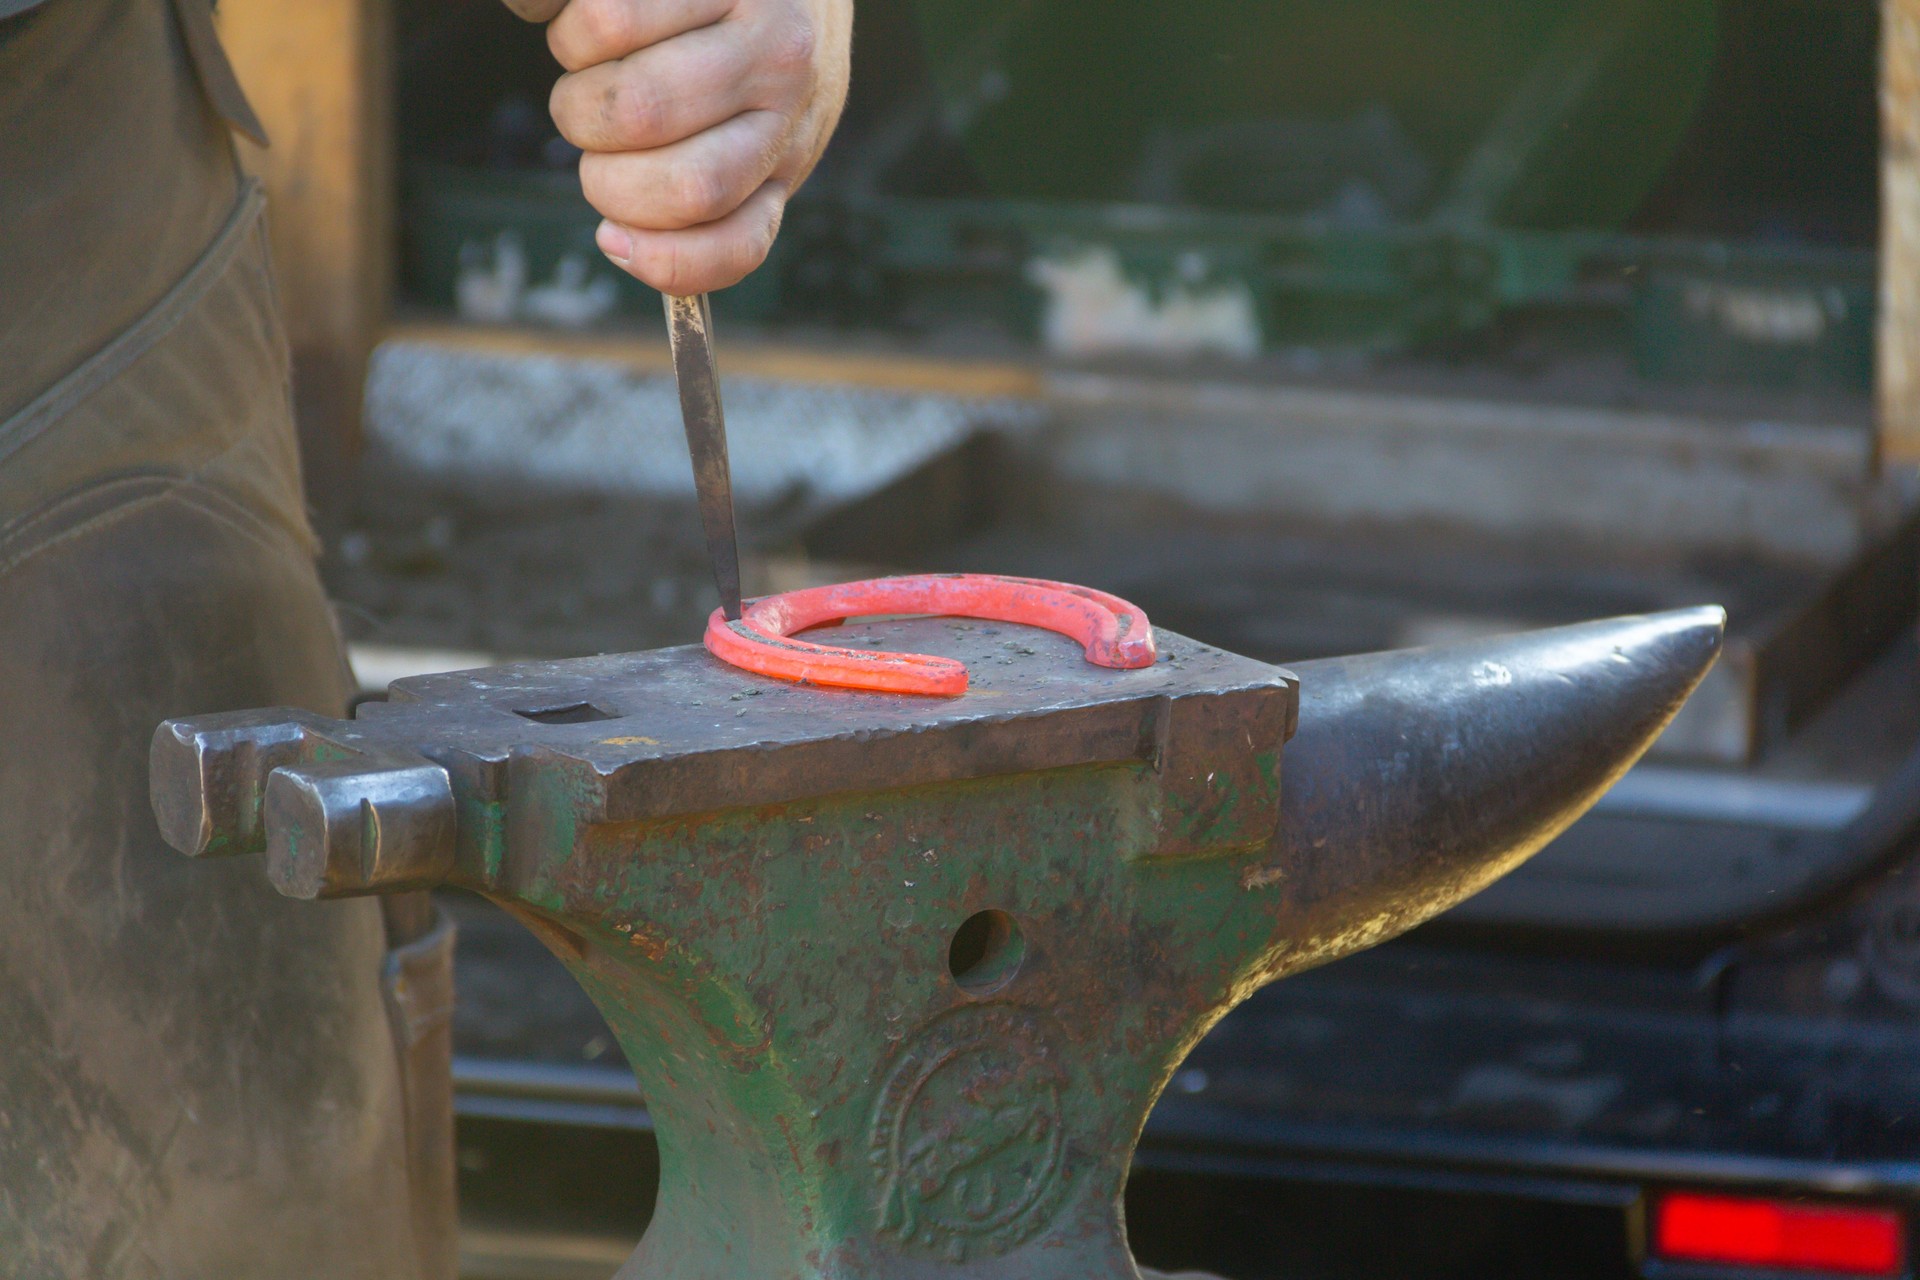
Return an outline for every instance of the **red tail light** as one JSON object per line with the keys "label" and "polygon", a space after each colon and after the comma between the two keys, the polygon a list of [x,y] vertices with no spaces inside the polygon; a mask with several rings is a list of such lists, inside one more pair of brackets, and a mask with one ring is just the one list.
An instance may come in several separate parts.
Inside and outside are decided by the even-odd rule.
{"label": "red tail light", "polygon": [[1663,1260],[1894,1278],[1905,1273],[1905,1226],[1901,1213],[1890,1209],[1797,1203],[1770,1199],[1675,1192],[1660,1194],[1654,1205],[1651,1251]]}

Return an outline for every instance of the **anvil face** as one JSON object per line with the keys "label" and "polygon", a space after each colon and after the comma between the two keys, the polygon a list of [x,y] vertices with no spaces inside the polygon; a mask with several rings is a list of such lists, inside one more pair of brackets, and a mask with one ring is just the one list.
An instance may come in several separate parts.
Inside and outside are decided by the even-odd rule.
{"label": "anvil face", "polygon": [[[269,851],[269,872],[286,893],[322,897],[451,882],[484,893],[520,918],[561,957],[608,1018],[650,1102],[662,1154],[656,1218],[623,1276],[1132,1280],[1118,1203],[1136,1137],[1160,1089],[1207,1027],[1264,982],[1380,940],[1464,896],[1528,855],[1587,805],[1662,727],[1718,649],[1717,611],[1579,627],[1448,653],[1309,665],[1323,712],[1310,726],[1294,675],[1160,631],[1161,662],[1137,672],[1090,667],[1062,637],[1010,625],[925,619],[848,628],[840,640],[959,657],[972,669],[973,689],[952,701],[793,687],[730,669],[696,648],[526,665],[405,681],[353,723],[259,711],[162,726],[152,754],[156,807],[170,841],[195,853]],[[1306,792],[1282,797],[1281,753],[1299,723]]]}
{"label": "anvil face", "polygon": [[[1276,794],[1252,774],[1254,756],[1277,751],[1295,725],[1298,684],[1286,672],[1162,632],[1167,642],[1162,660],[1149,670],[1121,671],[1092,666],[1062,637],[1025,627],[954,620],[918,620],[851,628],[841,642],[900,650],[914,647],[964,659],[974,686],[956,699],[867,693],[795,685],[735,670],[696,647],[515,666],[400,681],[388,703],[365,706],[355,728],[368,739],[430,754],[455,774],[455,786],[499,799],[499,782],[484,778],[490,768],[543,768],[570,778],[585,821],[620,822],[1050,769],[1124,763],[1150,765],[1161,785],[1187,797],[1193,815],[1218,812],[1223,821],[1259,821],[1229,805],[1230,782],[1264,789],[1266,826],[1247,838],[1270,836]],[[1213,841],[1204,829],[1166,833],[1172,844]]]}

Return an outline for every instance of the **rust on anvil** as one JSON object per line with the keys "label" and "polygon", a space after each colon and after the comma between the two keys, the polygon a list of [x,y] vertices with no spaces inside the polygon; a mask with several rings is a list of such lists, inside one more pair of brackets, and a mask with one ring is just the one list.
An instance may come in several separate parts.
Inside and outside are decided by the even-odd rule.
{"label": "rust on anvil", "polygon": [[1381,940],[1456,902],[1524,859],[1586,808],[1659,733],[1718,652],[1720,612],[1700,610],[1569,628],[1443,650],[1305,664],[1295,675],[1161,631],[1162,661],[1146,670],[1096,669],[1063,637],[1010,625],[926,619],[854,628],[841,642],[954,656],[974,672],[973,689],[952,701],[799,687],[734,671],[697,648],[523,665],[405,681],[350,723],[273,711],[163,725],[152,754],[156,807],[169,840],[192,853],[268,852],[268,872],[285,892],[316,897],[456,883],[490,896],[525,922],[561,957],[606,1015],[648,1098],[662,1152],[660,1207],[624,1277],[1132,1280],[1118,1200],[1143,1118],[1186,1053],[1219,1017],[1263,983]]}

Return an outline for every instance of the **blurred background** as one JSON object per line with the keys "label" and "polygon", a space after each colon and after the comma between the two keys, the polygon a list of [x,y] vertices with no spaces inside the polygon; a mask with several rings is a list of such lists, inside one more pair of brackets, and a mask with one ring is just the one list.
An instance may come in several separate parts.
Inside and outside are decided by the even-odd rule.
{"label": "blurred background", "polygon": [[[1278,663],[1717,600],[1733,615],[1727,656],[1656,750],[1596,811],[1521,872],[1411,937],[1264,992],[1203,1044],[1149,1125],[1127,1209],[1143,1262],[1268,1278],[1902,1275],[1920,1187],[1920,675],[1915,649],[1920,395],[1908,387],[1920,229],[1920,4],[1855,0],[859,0],[853,95],[843,127],[761,272],[715,299],[750,592],[920,568],[1060,577],[1120,592],[1173,630]],[[266,0],[226,0],[225,33],[280,145],[256,160],[269,179],[326,573],[370,697],[398,674],[695,641],[713,605],[657,298],[599,257],[569,148],[545,115],[554,67],[541,37],[490,0],[310,0],[297,20]],[[531,938],[475,900],[449,900],[463,922],[457,1032],[465,1265],[470,1277],[608,1277],[646,1222],[654,1155],[644,1107],[593,1009]],[[1897,1252],[1799,1256],[1663,1253],[1662,1206],[1695,1195],[1833,1208],[1843,1229]]]}

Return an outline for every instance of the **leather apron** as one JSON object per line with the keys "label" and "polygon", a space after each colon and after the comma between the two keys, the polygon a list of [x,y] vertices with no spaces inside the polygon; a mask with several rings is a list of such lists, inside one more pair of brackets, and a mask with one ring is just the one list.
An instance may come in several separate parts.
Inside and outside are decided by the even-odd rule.
{"label": "leather apron", "polygon": [[451,1124],[446,1085],[452,934],[444,925],[394,951],[377,902],[297,903],[274,894],[256,863],[192,862],[162,845],[147,805],[146,744],[162,718],[277,703],[338,715],[350,689],[330,611],[316,574],[290,411],[287,350],[275,307],[258,189],[238,172],[228,126],[256,128],[195,0],[54,0],[0,23],[0,992],[0,1274],[37,1278],[447,1278],[453,1271]]}

